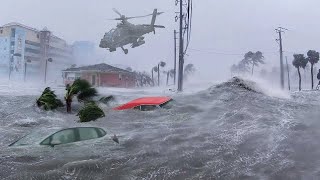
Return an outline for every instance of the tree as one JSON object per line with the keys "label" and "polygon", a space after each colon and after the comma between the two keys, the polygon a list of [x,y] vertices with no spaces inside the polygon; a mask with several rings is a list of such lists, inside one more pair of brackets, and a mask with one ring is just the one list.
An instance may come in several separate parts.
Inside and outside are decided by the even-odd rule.
{"label": "tree", "polygon": [[301,91],[301,78],[300,67],[304,69],[306,66],[308,62],[308,58],[307,60],[303,54],[294,54],[293,57],[294,55],[294,59],[292,63],[295,68],[297,68],[299,77],[299,91]]}
{"label": "tree", "polygon": [[99,106],[94,103],[96,102],[89,102],[84,104],[86,105],[82,108],[80,110],[77,115],[80,119],[80,122],[87,122],[94,121],[100,118],[105,117],[105,113],[103,111]]}
{"label": "tree", "polygon": [[258,66],[257,67],[261,64],[265,64],[264,60],[264,56],[263,56],[262,52],[258,51],[253,55],[252,59],[252,63],[251,61],[252,65],[252,76],[254,71],[254,66]]}
{"label": "tree", "polygon": [[153,68],[154,71],[158,73],[158,86],[160,86],[160,67],[162,67],[162,68],[166,66],[166,63],[162,61],[158,63],[158,65]]}
{"label": "tree", "polygon": [[307,53],[307,57],[308,55],[307,60],[310,62],[311,66],[311,86],[313,90],[314,86],[314,72],[313,74],[314,67],[313,69],[314,65],[315,64],[319,62],[319,52],[318,52],[314,50],[309,50]]}
{"label": "tree", "polygon": [[262,53],[263,52],[258,51],[255,53],[254,53],[250,51],[249,52],[245,54],[244,59],[242,61],[243,64],[247,65],[251,64],[252,66],[251,71],[253,76],[254,68],[255,66],[259,66],[259,64],[265,64],[264,59],[263,61],[264,57]]}
{"label": "tree", "polygon": [[196,70],[193,64],[187,64],[184,69],[184,78],[186,78],[193,74],[194,74],[194,73]]}
{"label": "tree", "polygon": [[54,92],[54,91],[51,90],[50,87],[45,88],[45,89],[42,94],[36,102],[38,107],[43,107],[43,109],[47,111],[49,110],[53,110],[59,107],[63,107],[63,105],[62,101],[56,98],[57,97]]}
{"label": "tree", "polygon": [[155,83],[154,82],[154,76],[153,72],[158,72],[158,67],[156,66],[152,68],[152,77],[153,87]]}
{"label": "tree", "polygon": [[76,79],[71,86],[69,83],[66,87],[66,91],[65,99],[67,108],[67,112],[71,113],[71,106],[74,95],[75,97],[76,95],[79,102],[90,101],[92,97],[97,96],[97,92],[95,88],[91,87],[90,83],[88,81],[80,79]]}
{"label": "tree", "polygon": [[170,70],[166,72],[167,74],[167,80],[166,84],[168,87],[169,83],[169,78],[173,78],[175,74],[175,70],[173,69]]}

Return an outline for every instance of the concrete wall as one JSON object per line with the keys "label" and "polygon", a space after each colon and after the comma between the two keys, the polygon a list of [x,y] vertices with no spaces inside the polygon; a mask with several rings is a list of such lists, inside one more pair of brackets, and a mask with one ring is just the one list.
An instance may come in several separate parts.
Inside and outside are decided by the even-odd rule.
{"label": "concrete wall", "polygon": [[[86,72],[82,72],[81,75],[81,79],[85,79],[86,80],[92,85],[96,87],[114,87],[127,88],[131,88],[135,87],[135,77],[130,75],[126,75],[122,74],[120,75],[117,73],[104,73]],[[74,76],[74,73],[70,72],[64,74],[64,83],[67,84],[71,84],[74,82],[67,77],[70,77]],[[95,83],[92,81],[95,80]],[[92,77],[95,76],[95,78]]]}
{"label": "concrete wall", "polygon": [[115,87],[130,88],[135,86],[135,82],[134,77],[133,77],[129,75],[113,73],[102,73],[104,74],[100,74],[100,78],[101,82],[100,81],[100,86],[105,87]]}

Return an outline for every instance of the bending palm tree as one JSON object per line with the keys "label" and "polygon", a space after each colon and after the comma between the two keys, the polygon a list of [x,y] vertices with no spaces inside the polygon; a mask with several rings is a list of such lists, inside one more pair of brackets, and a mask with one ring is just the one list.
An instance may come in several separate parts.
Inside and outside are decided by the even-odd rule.
{"label": "bending palm tree", "polygon": [[307,53],[307,57],[308,55],[307,60],[310,62],[311,66],[311,81],[312,85],[311,86],[313,90],[314,87],[314,74],[313,76],[314,64],[315,64],[319,62],[319,52],[318,52],[314,50],[309,50]]}
{"label": "bending palm tree", "polygon": [[294,67],[296,67],[298,72],[299,78],[299,91],[301,91],[301,77],[300,68],[303,68],[303,70],[306,66],[308,62],[308,61],[303,54],[294,54],[293,57],[294,55],[294,59],[292,63]]}
{"label": "bending palm tree", "polygon": [[97,92],[95,88],[91,87],[90,83],[88,81],[80,79],[76,79],[70,87],[69,83],[66,87],[66,91],[65,99],[67,108],[67,112],[71,113],[71,106],[74,95],[75,97],[76,95],[79,102],[87,101],[91,100],[92,97],[97,96]]}
{"label": "bending palm tree", "polygon": [[63,106],[63,103],[58,99],[57,99],[55,94],[54,91],[51,90],[50,87],[46,87],[42,94],[36,102],[38,107],[43,107],[45,111],[46,110],[52,110]]}

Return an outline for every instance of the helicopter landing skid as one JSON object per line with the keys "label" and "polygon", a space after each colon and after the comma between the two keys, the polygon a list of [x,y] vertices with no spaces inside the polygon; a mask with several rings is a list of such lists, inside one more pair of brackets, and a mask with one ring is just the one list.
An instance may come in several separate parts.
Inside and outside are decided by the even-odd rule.
{"label": "helicopter landing skid", "polygon": [[128,49],[124,49],[122,46],[121,48],[125,54],[128,54]]}

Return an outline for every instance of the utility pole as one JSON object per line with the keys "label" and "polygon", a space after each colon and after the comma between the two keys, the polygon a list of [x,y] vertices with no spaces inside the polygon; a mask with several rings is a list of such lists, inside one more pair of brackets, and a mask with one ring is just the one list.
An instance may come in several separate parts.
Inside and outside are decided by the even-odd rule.
{"label": "utility pole", "polygon": [[176,65],[177,63],[176,61],[177,57],[176,59],[177,55],[177,49],[176,42],[177,38],[176,35],[177,33],[175,29],[174,32],[174,85],[176,85],[176,75],[177,69]]}
{"label": "utility pole", "polygon": [[289,92],[291,90],[290,81],[290,76],[289,67],[287,59],[287,55],[286,57],[286,61],[287,71],[288,82],[288,86]]}
{"label": "utility pole", "polygon": [[178,23],[180,24],[179,27],[179,65],[178,82],[178,90],[180,93],[183,89],[183,73],[184,57],[184,53],[183,34],[183,17],[184,19],[183,12],[183,0],[180,0],[179,4],[180,8],[179,17],[180,22]]}
{"label": "utility pole", "polygon": [[280,76],[281,88],[284,89],[284,71],[283,58],[283,54],[282,39],[282,32],[285,32],[283,31],[288,29],[286,29],[281,27],[277,27],[279,28],[275,29],[276,31],[279,35],[279,39],[276,40],[279,41],[280,51]]}

